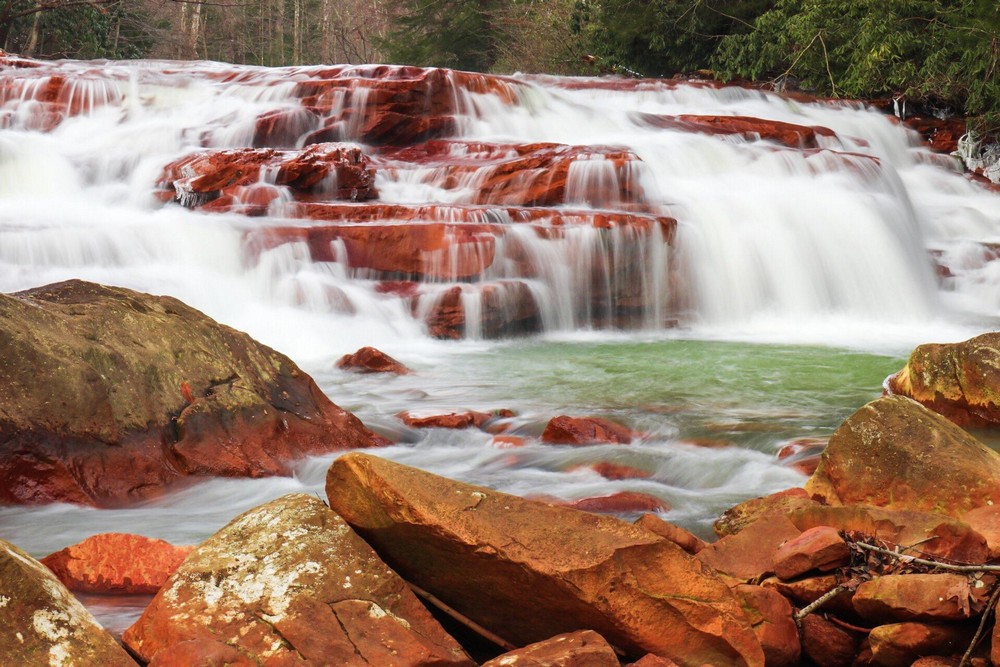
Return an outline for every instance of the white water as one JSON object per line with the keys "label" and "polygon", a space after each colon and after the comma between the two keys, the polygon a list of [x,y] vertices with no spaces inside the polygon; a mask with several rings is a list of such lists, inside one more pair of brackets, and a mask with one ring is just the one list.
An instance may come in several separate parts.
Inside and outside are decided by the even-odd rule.
{"label": "white water", "polygon": [[[286,221],[194,212],[155,200],[151,193],[164,164],[202,148],[248,146],[258,114],[296,108],[293,81],[311,77],[309,68],[279,71],[218,65],[143,62],[57,65],[70,74],[88,69],[94,82],[87,113],[66,120],[48,134],[37,131],[36,104],[8,99],[0,139],[0,291],[10,292],[74,277],[174,296],[286,353],[312,373],[335,401],[402,443],[381,454],[421,467],[515,493],[577,498],[628,489],[657,494],[676,508],[666,516],[705,533],[711,518],[733,502],[802,483],[802,475],[774,460],[776,448],[794,436],[830,434],[826,407],[786,408],[711,393],[674,396],[669,365],[642,381],[662,385],[664,398],[639,406],[620,403],[632,380],[593,367],[575,351],[689,340],[825,345],[899,356],[919,342],[961,339],[994,327],[1000,310],[1000,263],[989,260],[989,243],[1000,243],[1000,197],[983,191],[917,145],[915,137],[877,113],[856,108],[801,104],[756,91],[648,85],[632,91],[568,90],[555,78],[526,78],[518,85],[519,105],[488,95],[455,91],[467,112],[460,122],[464,138],[502,143],[546,142],[627,148],[640,159],[625,177],[640,183],[651,211],[679,220],[672,250],[661,232],[569,226],[545,241],[530,226],[514,225],[496,243],[497,260],[479,282],[462,285],[467,314],[481,313],[480,288],[523,280],[539,305],[548,343],[440,342],[427,337],[424,325],[399,298],[377,293],[372,272],[340,263],[312,263],[304,245],[289,244],[249,254],[244,231]],[[0,508],[2,535],[39,557],[98,531],[132,531],[187,543],[202,539],[244,509],[291,490],[321,491],[326,458],[304,463],[296,479],[209,481],[141,508],[111,511],[66,507]],[[634,120],[636,114],[735,114],[831,128],[819,152],[779,148],[768,142],[647,128]],[[483,432],[409,431],[393,417],[402,409],[501,409],[519,412],[510,425],[530,443],[518,450],[498,449]],[[548,417],[560,413],[613,415],[648,434],[632,448],[592,447],[569,451],[534,441]],[[463,204],[471,191],[429,180],[427,169],[378,174],[382,202]],[[620,176],[599,158],[573,165],[565,203],[575,209],[629,205],[605,194]],[[713,429],[710,419],[786,423],[780,433],[745,441],[729,433],[733,445],[714,450],[692,446],[684,409]],[[356,377],[331,369],[339,355],[373,344],[417,371],[402,378]],[[612,316],[606,303],[622,286],[637,286],[642,312],[629,321],[632,333],[592,330]],[[652,472],[650,479],[611,482],[588,470],[569,470],[574,462],[620,461]],[[837,415],[875,396],[882,377],[864,378],[834,411]],[[453,283],[444,277],[426,288],[418,314]],[[938,283],[930,257],[933,250],[953,275]],[[521,394],[531,375],[547,378],[547,388]],[[522,276],[515,256],[528,256],[536,271]],[[578,373],[590,393],[560,383]],[[487,207],[488,222],[504,223],[505,211]],[[727,365],[711,380],[728,387]],[[313,119],[300,117],[303,135],[316,128]],[[222,84],[219,74],[233,69],[242,75]],[[459,258],[444,256],[439,265],[452,267]],[[474,321],[467,332],[474,339],[482,328]],[[831,389],[814,385],[810,397]]]}

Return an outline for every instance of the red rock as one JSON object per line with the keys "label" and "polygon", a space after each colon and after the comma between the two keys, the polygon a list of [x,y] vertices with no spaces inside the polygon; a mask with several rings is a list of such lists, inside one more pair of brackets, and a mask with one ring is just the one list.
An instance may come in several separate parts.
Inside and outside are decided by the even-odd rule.
{"label": "red rock", "polygon": [[582,466],[576,466],[590,469],[606,479],[613,480],[640,479],[646,479],[652,477],[652,473],[646,470],[606,461],[602,461]]}
{"label": "red rock", "polygon": [[841,507],[827,507],[816,504],[789,512],[787,516],[801,531],[818,526],[830,526],[845,534],[854,533],[876,538],[890,545],[910,548],[918,544],[920,553],[960,562],[975,563],[986,562],[988,551],[985,538],[963,522],[937,514],[917,512],[887,510],[863,505],[856,505]]}
{"label": "red rock", "polygon": [[854,607],[863,618],[880,623],[891,623],[897,621],[949,621],[964,620],[970,617],[972,596],[968,577],[957,574],[902,574],[880,576],[861,584],[856,591],[853,600]]}
{"label": "red rock", "polygon": [[781,516],[772,516],[751,524],[738,533],[726,536],[714,543],[708,545],[697,554],[698,559],[716,571],[745,582],[759,579],[773,571],[773,554],[783,544],[799,536],[801,531],[786,518]]}
{"label": "red rock", "polygon": [[502,448],[517,448],[525,446],[528,442],[523,438],[518,436],[500,435],[495,435],[491,440],[490,444],[495,447]]}
{"label": "red rock", "polygon": [[[761,581],[761,586],[774,590],[793,602],[797,607],[804,607],[812,603],[838,586],[846,583],[844,578],[836,574],[828,574],[787,581],[783,581],[774,576]],[[852,590],[847,590],[834,597],[824,604],[823,611],[835,614],[841,618],[852,618],[856,616],[852,602],[853,594]]]}
{"label": "red rock", "polygon": [[361,348],[354,353],[345,355],[337,361],[336,367],[361,373],[388,373],[400,375],[408,374],[410,370],[403,364],[386,354],[375,348],[366,346]]}
{"label": "red rock", "polygon": [[169,651],[161,651],[148,663],[147,667],[258,667],[259,663],[250,655],[238,648],[213,639],[200,639],[183,641],[171,646]]}
{"label": "red rock", "polygon": [[955,344],[925,344],[915,348],[904,368],[887,379],[886,388],[890,393],[910,397],[961,426],[968,428],[991,428],[1000,425],[1000,396],[996,389],[1000,384],[1000,333],[992,332]]}
{"label": "red rock", "polygon": [[118,533],[103,533],[88,538],[82,542],[45,557],[41,562],[54,572],[61,582],[72,590],[93,593],[153,594],[158,590],[194,547],[188,546],[174,546],[162,540],[135,535]]}
{"label": "red rock", "polygon": [[301,151],[279,151],[272,149],[237,149],[209,151],[188,156],[167,164],[158,182],[162,189],[173,194],[174,200],[188,207],[198,207],[214,201],[213,210],[233,210],[250,215],[260,215],[267,212],[267,206],[285,190],[298,199],[320,194],[331,199],[364,200],[377,197],[374,181],[374,169],[369,164],[369,159],[358,148],[333,144],[318,144]]}
{"label": "red rock", "polygon": [[962,626],[935,625],[920,623],[900,623],[880,626],[870,631],[869,640],[874,664],[890,667],[910,667],[919,657],[929,655],[949,655],[953,653],[962,653],[968,646],[973,630]]}
{"label": "red rock", "polygon": [[347,525],[320,500],[306,494],[290,494],[244,513],[198,547],[167,582],[133,626],[124,633],[123,642],[144,662],[173,654],[175,645],[191,647],[187,642],[217,642],[233,646],[257,664],[286,665],[290,664],[441,666],[471,667],[474,663],[443,630],[405,584]]}
{"label": "red rock", "polygon": [[[0,368],[0,386],[6,390],[0,411],[0,428],[5,444],[0,450],[0,502],[23,504],[61,501],[105,506],[116,505],[157,495],[169,486],[192,476],[262,477],[289,473],[292,460],[346,448],[381,445],[386,441],[367,430],[356,417],[336,406],[291,360],[239,332],[219,324],[177,300],[78,281],[70,281],[0,297],[0,334],[9,353]],[[192,402],[182,394],[186,382]]]}
{"label": "red rock", "polygon": [[940,415],[903,396],[887,396],[867,404],[845,421],[832,436],[816,472],[806,484],[806,490],[814,497],[832,505],[857,503],[902,510],[933,512],[959,517],[970,509],[1000,502],[1000,454],[993,451]]}
{"label": "red rock", "polygon": [[780,515],[783,516],[794,510],[817,505],[815,501],[811,500],[805,490],[796,487],[758,498],[751,499],[730,508],[713,524],[713,528],[720,537],[737,533],[747,526],[765,517]]}
{"label": "red rock", "polygon": [[630,663],[629,667],[678,667],[677,663],[671,660],[652,654],[648,654],[634,663]]}
{"label": "red rock", "polygon": [[620,667],[620,663],[614,650],[599,634],[590,630],[583,630],[564,634],[511,651],[496,658],[483,663],[482,667]]}
{"label": "red rock", "polygon": [[853,663],[858,651],[859,642],[850,634],[817,614],[809,614],[802,619],[801,624],[802,633],[801,638],[802,654],[813,661],[819,667],[849,667]]}
{"label": "red rock", "polygon": [[476,411],[455,412],[443,414],[420,415],[409,412],[404,412],[399,414],[400,419],[408,426],[412,428],[444,428],[449,429],[480,428],[490,420],[512,417],[514,412],[507,410],[497,410],[489,413]]}
{"label": "red rock", "polygon": [[102,628],[87,609],[63,586],[47,568],[11,544],[0,539],[0,580],[2,587],[0,594],[0,622],[4,630],[0,633],[0,662],[11,667],[55,665],[72,665],[110,667],[137,667],[135,663],[108,632]]}
{"label": "red rock", "polygon": [[847,564],[851,555],[847,544],[836,529],[828,526],[818,526],[805,531],[800,535],[788,541],[777,550],[773,557],[774,572],[779,578],[789,580],[813,570],[828,571]]}
{"label": "red rock", "polygon": [[589,497],[573,501],[569,506],[584,511],[602,513],[624,513],[669,511],[671,507],[667,502],[653,495],[629,491],[623,491],[604,496]]}
{"label": "red rock", "polygon": [[705,542],[685,529],[670,523],[653,514],[647,513],[638,518],[633,524],[650,531],[676,544],[688,553],[693,555],[698,553],[707,546]]}
{"label": "red rock", "polygon": [[791,148],[815,148],[819,145],[817,137],[836,137],[835,133],[828,128],[817,126],[809,127],[771,120],[740,116],[714,116],[690,115],[670,116],[638,113],[633,116],[638,123],[646,126],[710,134],[733,135],[741,135],[749,139],[757,139],[770,140]]}
{"label": "red rock", "polygon": [[[960,659],[937,656],[931,656],[929,657],[921,657],[914,661],[910,667],[959,667]],[[970,660],[970,665],[973,665]]]}
{"label": "red rock", "polygon": [[791,442],[780,449],[778,453],[778,459],[806,475],[812,475],[815,471],[819,464],[821,454],[829,440],[825,438],[801,438]]}
{"label": "red rock", "polygon": [[652,652],[691,667],[709,664],[762,666],[763,654],[736,599],[726,587],[677,546],[648,532],[613,518],[530,501],[484,488],[458,483],[377,457],[354,454],[337,458],[327,474],[327,492],[332,508],[351,523],[397,572],[467,618],[518,646],[566,632],[591,628],[629,656],[638,657]]}
{"label": "red rock", "polygon": [[982,535],[986,540],[988,548],[988,560],[1000,559],[1000,505],[988,505],[968,511],[961,516],[962,520],[969,525],[971,529]]}
{"label": "red rock", "polygon": [[904,119],[904,124],[919,133],[924,142],[934,151],[942,153],[949,154],[957,150],[958,139],[967,132],[967,126],[965,120],[960,118],[940,119],[932,116],[920,115],[912,115]]}
{"label": "red rock", "polygon": [[554,444],[582,445],[602,443],[617,444],[629,444],[634,437],[634,433],[629,428],[606,419],[597,417],[572,417],[563,415],[552,418],[547,424],[541,437],[543,442]]}
{"label": "red rock", "polygon": [[801,648],[798,629],[793,619],[793,607],[780,593],[754,585],[743,584],[736,587],[735,592],[742,600],[755,633],[762,645],[765,655],[765,664],[769,667],[794,667],[798,665],[801,653]]}

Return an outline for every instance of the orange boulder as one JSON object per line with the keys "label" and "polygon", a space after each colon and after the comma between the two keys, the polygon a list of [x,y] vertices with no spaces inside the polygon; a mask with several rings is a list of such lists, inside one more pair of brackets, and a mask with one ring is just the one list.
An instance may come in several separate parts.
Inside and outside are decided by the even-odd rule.
{"label": "orange boulder", "polygon": [[614,650],[599,634],[590,630],[582,630],[564,634],[514,650],[483,663],[483,667],[620,667],[620,663]]}
{"label": "orange boulder", "polygon": [[773,557],[774,572],[781,579],[791,579],[813,570],[829,571],[847,563],[850,556],[850,549],[835,527],[819,526],[809,529],[782,545],[775,553]]}
{"label": "orange boulder", "polygon": [[601,443],[628,444],[633,440],[634,434],[629,428],[604,418],[594,417],[572,417],[563,415],[552,418],[547,424],[542,435],[542,441],[551,444],[585,445]]}
{"label": "orange boulder", "polygon": [[972,592],[968,578],[964,575],[946,573],[942,574],[908,574],[880,576],[863,583],[857,588],[853,600],[854,607],[863,618],[882,623],[900,621],[955,621],[968,619],[972,613]]}
{"label": "orange boulder", "polygon": [[354,353],[345,355],[337,361],[336,366],[343,369],[361,373],[388,373],[400,375],[408,374],[410,372],[407,367],[395,359],[373,347],[367,346],[361,348]]}

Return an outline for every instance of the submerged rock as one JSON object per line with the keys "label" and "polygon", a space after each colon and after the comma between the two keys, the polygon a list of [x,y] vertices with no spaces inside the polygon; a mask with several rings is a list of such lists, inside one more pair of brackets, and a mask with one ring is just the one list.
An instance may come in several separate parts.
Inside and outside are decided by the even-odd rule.
{"label": "submerged rock", "polygon": [[400,362],[374,347],[367,346],[361,348],[352,354],[345,355],[337,361],[336,366],[342,369],[360,373],[385,373],[403,375],[410,373],[408,368]]}
{"label": "submerged rock", "polygon": [[904,368],[887,379],[886,388],[889,392],[910,397],[961,426],[975,428],[1000,426],[1000,333],[992,332],[955,344],[924,344],[915,348]]}
{"label": "submerged rock", "polygon": [[9,666],[60,665],[87,667],[135,667],[135,663],[108,632],[104,630],[78,600],[40,563],[7,542],[0,540],[0,626],[0,662]]}
{"label": "submerged rock", "polygon": [[1000,502],[1000,454],[993,451],[940,415],[903,396],[888,396],[869,403],[851,416],[834,433],[817,469],[806,485],[806,491],[832,505],[857,503],[897,509],[941,513],[956,517],[971,509]]}
{"label": "submerged rock", "polygon": [[580,445],[604,443],[621,444],[627,444],[632,441],[634,434],[631,429],[607,419],[596,417],[573,417],[561,415],[551,419],[547,424],[542,435],[542,441],[551,444],[559,444]]}
{"label": "submerged rock", "polygon": [[410,590],[346,524],[320,500],[302,493],[285,496],[244,513],[199,546],[175,573],[122,640],[144,661],[171,654],[174,646],[196,641],[228,643],[261,665],[301,665],[470,667],[474,664],[454,640],[446,634]]}
{"label": "submerged rock", "polygon": [[349,454],[336,460],[327,474],[327,493],[331,504],[404,578],[429,592],[454,611],[516,646],[581,629],[593,629],[634,659],[651,652],[668,657],[682,665],[763,665],[763,652],[739,603],[726,586],[676,545],[642,529],[612,518],[531,501],[451,480],[372,456]]}
{"label": "submerged rock", "polygon": [[190,546],[174,546],[163,540],[122,533],[102,533],[47,556],[41,561],[70,589],[89,593],[154,594],[183,561],[194,547]]}
{"label": "submerged rock", "polygon": [[143,499],[188,476],[234,476],[257,477],[288,473],[290,460],[340,449],[378,445],[383,443],[354,416],[333,404],[310,378],[288,358],[175,299],[74,280],[0,297],[0,503],[70,502],[106,506]]}

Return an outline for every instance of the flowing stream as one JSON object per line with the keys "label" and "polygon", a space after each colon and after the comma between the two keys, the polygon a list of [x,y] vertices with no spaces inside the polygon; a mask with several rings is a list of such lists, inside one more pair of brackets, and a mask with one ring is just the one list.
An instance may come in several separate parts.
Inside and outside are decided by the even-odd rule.
{"label": "flowing stream", "polygon": [[[7,293],[74,277],[174,296],[294,358],[338,404],[398,443],[377,454],[452,477],[517,494],[570,500],[631,490],[658,496],[673,508],[662,515],[708,538],[712,520],[732,503],[804,483],[806,477],[775,455],[785,444],[805,438],[826,438],[854,410],[880,394],[882,381],[917,343],[959,340],[995,328],[1000,309],[1000,198],[965,179],[948,157],[930,154],[895,120],[856,105],[810,104],[752,90],[654,83],[618,87],[603,81],[516,76],[517,102],[458,89],[461,138],[512,145],[538,142],[623,147],[640,158],[631,174],[655,212],[678,220],[671,253],[659,235],[579,226],[548,240],[514,226],[499,243],[499,257],[516,244],[538,269],[525,277],[513,263],[496,263],[480,281],[462,284],[468,324],[465,341],[437,341],[401,300],[379,292],[370,274],[338,262],[316,262],[292,243],[247,258],[245,230],[286,223],[279,205],[265,218],[199,213],[152,197],[163,165],[200,149],[249,146],[257,116],[297,107],[291,90],[309,68],[273,70],[208,63],[65,63],[50,67],[76,80],[73,96],[80,113],[48,128],[30,89],[6,94],[0,133],[0,290]],[[328,457],[301,462],[294,478],[207,481],[136,508],[99,510],[62,505],[0,508],[0,535],[39,557],[102,531],[134,532],[185,544],[202,540],[243,510],[293,490],[322,494]],[[657,128],[635,121],[644,114],[747,116],[831,129],[814,150],[786,149],[768,141]],[[541,334],[487,341],[477,323],[480,283],[524,279],[540,308]],[[410,430],[394,416],[405,409],[426,412],[513,409],[510,433],[526,438],[523,448],[498,447],[484,431]],[[607,416],[644,434],[630,446],[552,447],[537,441],[546,421],[556,414]],[[462,205],[471,199],[462,188],[444,187],[427,168],[378,173],[380,203]],[[566,208],[620,210],[630,204],[605,195],[616,176],[601,158],[575,162],[566,189]],[[625,329],[610,328],[598,293],[618,288],[593,282],[593,266],[614,261],[627,266],[623,280],[639,286],[640,313]],[[334,369],[336,359],[366,344],[380,348],[416,371],[402,377],[361,376]],[[646,471],[645,479],[608,480],[587,465],[609,461]],[[117,611],[104,609],[106,623],[123,626]],[[331,285],[351,306],[330,302]]]}

